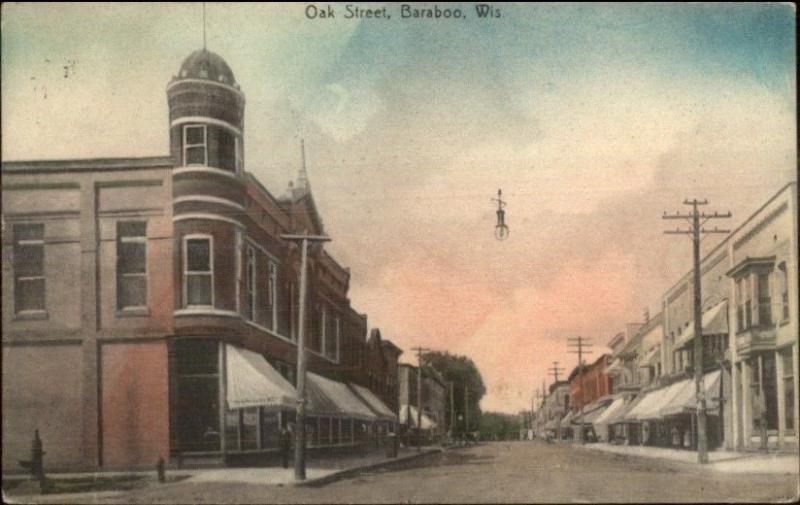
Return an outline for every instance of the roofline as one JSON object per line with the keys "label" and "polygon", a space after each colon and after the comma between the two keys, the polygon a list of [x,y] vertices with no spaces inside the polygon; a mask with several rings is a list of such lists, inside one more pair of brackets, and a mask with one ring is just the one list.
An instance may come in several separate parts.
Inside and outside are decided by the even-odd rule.
{"label": "roofline", "polygon": [[[760,213],[790,187],[797,185],[797,181],[790,181],[783,186],[755,211],[750,214],[743,222],[736,227],[718,244],[704,256],[700,259],[701,272],[705,261],[710,259],[722,246],[727,244],[730,239],[735,235]],[[670,287],[666,291],[662,297],[662,299],[667,297],[683,283],[687,281],[689,276],[693,273],[694,268],[692,268]]]}
{"label": "roofline", "polygon": [[2,172],[7,173],[70,172],[105,171],[157,168],[171,168],[175,166],[172,156],[152,156],[146,157],[94,158],[76,159],[29,160],[7,161],[2,162]]}

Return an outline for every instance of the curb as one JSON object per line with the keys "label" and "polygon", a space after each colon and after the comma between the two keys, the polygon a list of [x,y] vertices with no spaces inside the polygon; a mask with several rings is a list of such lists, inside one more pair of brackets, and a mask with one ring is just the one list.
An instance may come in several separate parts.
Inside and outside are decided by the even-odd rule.
{"label": "curb", "polygon": [[[749,459],[756,455],[742,454],[734,458],[717,461],[710,461],[705,464],[700,464],[695,461],[689,461],[681,460],[660,456],[651,456],[640,454],[630,454],[611,451],[578,445],[573,447],[587,451],[592,451],[596,452],[635,458],[639,458],[647,460],[655,460],[680,464],[715,472],[724,472],[714,465],[725,463],[731,461],[737,461]],[[770,471],[762,474],[771,475],[784,475],[788,472],[778,472]],[[793,474],[792,471],[787,474]]]}
{"label": "curb", "polygon": [[303,481],[290,483],[289,486],[298,487],[320,487],[334,482],[352,477],[364,472],[396,466],[433,455],[445,452],[445,449],[431,449],[401,458],[393,459],[378,463],[345,469],[325,476],[314,479],[310,479]]}

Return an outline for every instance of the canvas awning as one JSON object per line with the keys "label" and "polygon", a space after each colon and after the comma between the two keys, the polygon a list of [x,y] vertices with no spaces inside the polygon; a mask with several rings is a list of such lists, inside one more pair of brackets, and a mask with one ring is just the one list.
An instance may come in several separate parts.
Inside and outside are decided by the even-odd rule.
{"label": "canvas awning", "polygon": [[369,407],[373,410],[377,417],[383,420],[398,421],[398,416],[390,410],[390,408],[373,393],[368,389],[357,384],[349,383],[349,385],[360,399]]}
{"label": "canvas awning", "polygon": [[[726,299],[703,312],[702,321],[703,335],[727,334],[729,332],[728,325],[728,303]],[[694,330],[693,325],[688,325],[676,339],[674,349],[677,350],[686,346],[694,337]]]}
{"label": "canvas awning", "polygon": [[652,366],[658,361],[657,357],[659,356],[661,350],[660,345],[656,345],[647,352],[644,356],[640,362],[640,367],[647,367]]}
{"label": "canvas awning", "polygon": [[605,411],[607,407],[613,401],[608,396],[595,401],[584,407],[582,416],[579,411],[575,416],[576,424],[594,424],[597,418]]}
{"label": "canvas awning", "polygon": [[[688,379],[680,382],[681,386],[675,396],[665,405],[659,411],[660,416],[676,415],[684,412],[696,410],[696,388],[694,379]],[[720,370],[716,370],[706,374],[703,379],[703,384],[707,405],[707,409],[714,410],[718,408],[719,404],[718,400],[721,376]]]}
{"label": "canvas awning", "polygon": [[616,415],[624,411],[627,397],[621,396],[614,399],[610,405],[595,419],[593,424],[601,425],[602,424],[612,424],[612,421]]}
{"label": "canvas awning", "polygon": [[651,391],[645,399],[635,408],[630,411],[626,417],[627,418],[635,417],[635,419],[640,421],[644,420],[657,419],[662,417],[661,410],[678,395],[683,387],[683,380],[666,387]]}
{"label": "canvas awning", "polygon": [[574,417],[574,412],[570,411],[562,418],[561,423],[562,427],[567,426],[571,423]]}
{"label": "canvas awning", "polygon": [[226,360],[226,400],[229,409],[237,409],[258,406],[278,410],[296,408],[296,392],[293,386],[258,353],[226,344],[225,348]]}
{"label": "canvas awning", "polygon": [[[400,407],[399,424],[408,425],[413,428],[417,428],[418,415],[418,411],[416,407],[409,405],[401,405]],[[425,430],[434,429],[437,427],[437,423],[431,419],[426,414],[422,413],[420,420],[421,429]]]}
{"label": "canvas awning", "polygon": [[307,376],[307,390],[308,410],[310,415],[327,417],[350,418],[371,421],[377,420],[377,416],[343,383],[309,372]]}
{"label": "canvas awning", "polygon": [[665,390],[665,388],[649,391],[638,398],[636,404],[624,415],[624,420],[629,421],[637,421],[643,419],[640,416],[648,411],[659,401]]}

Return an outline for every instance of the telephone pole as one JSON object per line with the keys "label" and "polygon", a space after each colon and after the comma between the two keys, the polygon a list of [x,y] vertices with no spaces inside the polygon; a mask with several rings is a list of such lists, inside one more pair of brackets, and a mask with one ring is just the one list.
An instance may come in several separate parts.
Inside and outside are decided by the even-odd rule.
{"label": "telephone pole", "polygon": [[708,463],[708,450],[706,408],[706,401],[703,383],[702,302],[700,262],[700,252],[701,234],[729,234],[730,230],[720,230],[716,226],[712,229],[704,229],[704,224],[712,219],[723,219],[732,217],[731,213],[720,214],[716,211],[712,214],[699,211],[697,207],[708,204],[708,200],[686,199],[682,204],[692,206],[691,213],[682,214],[678,212],[671,214],[664,212],[663,219],[684,219],[689,223],[690,228],[663,231],[667,234],[689,235],[693,243],[693,312],[694,342],[693,351],[695,390],[697,406],[696,411],[697,423],[697,443],[698,463],[703,464]]}
{"label": "telephone pole", "polygon": [[579,394],[580,409],[578,436],[580,443],[585,443],[584,436],[583,417],[584,401],[583,358],[584,354],[590,354],[592,351],[588,349],[592,345],[587,338],[579,336],[577,337],[568,337],[568,348],[573,349],[567,352],[578,355],[579,367],[579,376],[578,374],[580,396]]}
{"label": "telephone pole", "polygon": [[297,344],[297,405],[295,439],[295,480],[306,480],[305,449],[305,438],[306,396],[305,391],[306,379],[305,326],[305,319],[307,283],[307,258],[309,242],[319,243],[332,240],[328,237],[304,234],[300,235],[282,234],[281,238],[288,241],[301,243],[301,263],[299,295],[299,314]]}
{"label": "telephone pole", "polygon": [[420,347],[416,347],[411,349],[417,352],[418,366],[417,393],[417,404],[418,408],[417,419],[417,427],[418,431],[417,442],[417,447],[418,451],[421,451],[421,440],[420,435],[422,430],[421,426],[422,406],[422,372],[423,352],[429,352],[431,349]]}
{"label": "telephone pole", "polygon": [[[560,405],[560,401],[558,395],[558,379],[559,373],[563,371],[563,368],[559,367],[559,362],[554,360],[552,368],[548,369],[549,373],[554,376],[554,382],[555,388],[554,392],[556,396],[555,398],[557,407],[561,406]],[[557,413],[556,426],[556,440],[561,441],[561,418],[560,413]]]}

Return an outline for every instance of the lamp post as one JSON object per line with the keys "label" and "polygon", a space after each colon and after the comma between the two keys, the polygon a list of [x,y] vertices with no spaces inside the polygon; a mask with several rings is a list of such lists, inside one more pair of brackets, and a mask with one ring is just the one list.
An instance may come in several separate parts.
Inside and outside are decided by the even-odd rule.
{"label": "lamp post", "polygon": [[307,282],[307,251],[309,242],[316,243],[330,241],[330,237],[315,235],[302,235],[282,234],[281,238],[288,241],[301,243],[301,264],[299,298],[299,313],[297,347],[297,401],[295,443],[295,480],[306,480],[305,449],[305,437],[306,397],[305,392],[306,374],[305,337],[305,317]]}

